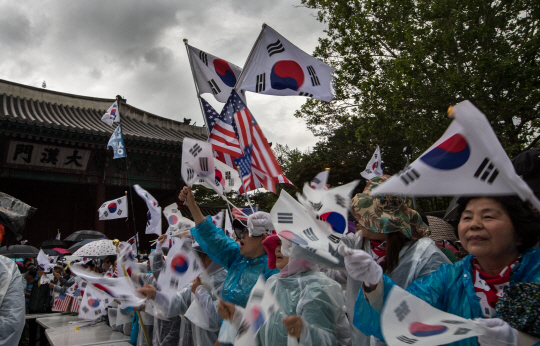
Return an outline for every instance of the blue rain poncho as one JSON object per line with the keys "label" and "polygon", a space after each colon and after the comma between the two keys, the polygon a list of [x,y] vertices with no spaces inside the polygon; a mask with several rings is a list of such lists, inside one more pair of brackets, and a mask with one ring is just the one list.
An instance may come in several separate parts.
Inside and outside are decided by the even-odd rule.
{"label": "blue rain poncho", "polygon": [[25,324],[25,303],[22,285],[22,279],[16,263],[6,257],[0,255],[0,341],[0,345],[12,346],[18,344]]}
{"label": "blue rain poncho", "polygon": [[[474,257],[470,255],[454,264],[443,264],[440,269],[430,275],[419,278],[407,287],[407,291],[438,309],[464,318],[471,319],[484,317],[474,287],[472,274],[473,270],[472,262]],[[355,307],[354,325],[364,333],[368,335],[374,335],[382,339],[382,334],[380,328],[380,315],[366,300],[362,291],[358,295]],[[540,249],[532,248],[523,253],[521,262],[512,269],[510,285],[520,282],[540,282]],[[396,283],[387,276],[383,274],[384,290],[384,300],[388,295],[391,289]],[[465,339],[451,344],[457,346],[478,346],[477,337]]]}
{"label": "blue rain poncho", "polygon": [[[285,278],[280,278],[278,274],[267,279],[267,284],[281,307],[287,316],[294,315],[300,316],[303,321],[301,336],[299,342],[299,346],[315,345],[320,346],[338,345],[342,346],[351,344],[350,335],[350,326],[346,314],[345,301],[341,286],[336,282],[317,271],[309,270],[305,272],[295,274]],[[281,321],[286,315],[279,311],[271,315],[267,321],[261,327],[257,335],[257,344],[266,346],[287,345],[287,333],[284,325]]]}
{"label": "blue rain poncho", "polygon": [[240,252],[240,247],[235,241],[228,237],[222,229],[218,228],[214,225],[210,216],[207,216],[205,221],[194,227],[190,230],[192,235],[200,246],[202,251],[206,253],[212,260],[228,270],[223,286],[222,293],[222,299],[242,307],[246,306],[251,290],[262,273],[266,279],[279,271],[276,269],[270,270],[267,265],[267,255],[265,254],[253,259],[245,258]]}

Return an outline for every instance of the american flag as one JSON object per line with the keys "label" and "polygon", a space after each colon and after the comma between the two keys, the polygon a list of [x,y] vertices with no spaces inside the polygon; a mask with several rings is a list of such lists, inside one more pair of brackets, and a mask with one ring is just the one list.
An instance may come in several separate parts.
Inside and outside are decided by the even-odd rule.
{"label": "american flag", "polygon": [[243,220],[247,221],[247,216],[251,215],[253,212],[253,211],[256,212],[258,211],[258,207],[256,206],[255,205],[252,212],[251,208],[238,208],[234,207],[232,211],[233,219],[236,219]]}
{"label": "american flag", "polygon": [[235,157],[239,157],[243,155],[234,126],[234,124],[232,104],[228,101],[219,116],[215,111],[211,105],[201,98],[207,119],[208,119],[207,123],[209,127],[209,132],[210,134],[208,142],[212,144],[214,149]]}
{"label": "american flag", "polygon": [[72,297],[65,294],[60,294],[59,296],[55,298],[53,306],[52,311],[60,311],[64,312],[68,310],[69,305],[72,299]]}
{"label": "american flag", "polygon": [[244,149],[244,155],[238,159],[234,159],[234,163],[235,167],[240,167],[240,172],[239,172],[246,187],[250,186],[252,179],[252,144]]}
{"label": "american flag", "polygon": [[[280,166],[269,144],[260,127],[238,94],[233,90],[221,114],[217,116],[217,112],[207,102],[203,100],[204,109],[210,131],[213,131],[215,125],[218,117],[228,119],[232,119],[231,124],[239,143],[241,149],[245,152],[246,148],[252,145],[251,159],[252,171],[251,180],[245,183],[248,191],[263,187],[267,190],[276,193],[275,184],[280,183],[287,183],[293,185],[283,174]],[[240,156],[235,154],[231,157],[230,153],[222,150],[220,146],[213,145],[217,153],[216,158],[231,167],[237,168],[233,158]],[[243,193],[243,186],[239,192]]]}
{"label": "american flag", "polygon": [[72,302],[70,309],[70,312],[74,313],[78,313],[79,312],[80,304],[81,301],[78,299],[73,297]]}

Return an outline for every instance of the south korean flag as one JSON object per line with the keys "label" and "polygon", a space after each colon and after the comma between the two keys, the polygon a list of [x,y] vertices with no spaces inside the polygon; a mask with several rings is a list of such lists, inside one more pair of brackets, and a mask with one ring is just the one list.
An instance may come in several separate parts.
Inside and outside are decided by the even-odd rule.
{"label": "south korean flag", "polygon": [[113,126],[113,122],[120,122],[120,115],[118,105],[118,101],[115,101],[107,110],[105,114],[102,116],[101,120],[105,123],[110,126]]}
{"label": "south korean flag", "polygon": [[334,98],[333,85],[333,68],[325,63],[304,52],[286,39],[272,28],[264,24],[260,35],[247,61],[236,85],[235,90],[244,90],[262,94],[286,96],[304,96],[330,102]]}
{"label": "south korean flag", "polygon": [[127,198],[128,197],[124,196],[119,198],[105,202],[98,210],[99,216],[99,220],[109,220],[121,218],[128,218],[128,211]]}
{"label": "south korean flag", "polygon": [[223,186],[218,182],[216,182],[215,175],[214,158],[211,144],[206,142],[185,138],[183,142],[182,155],[182,163],[181,172],[182,178],[187,185],[191,185],[195,183],[203,184],[211,188],[221,195],[223,194]]}
{"label": "south korean flag", "polygon": [[399,194],[417,196],[479,196],[518,195],[522,200],[531,202],[540,211],[540,202],[526,183],[516,174],[512,164],[497,138],[486,116],[481,112],[469,101],[464,101],[453,107],[448,112],[455,119],[441,138],[409,166],[373,190],[371,195]]}
{"label": "south korean flag", "polygon": [[147,221],[145,233],[148,234],[157,234],[158,236],[162,234],[161,217],[161,207],[159,207],[156,199],[149,193],[138,185],[136,184],[134,188],[136,192],[146,203],[148,208],[147,217]]}

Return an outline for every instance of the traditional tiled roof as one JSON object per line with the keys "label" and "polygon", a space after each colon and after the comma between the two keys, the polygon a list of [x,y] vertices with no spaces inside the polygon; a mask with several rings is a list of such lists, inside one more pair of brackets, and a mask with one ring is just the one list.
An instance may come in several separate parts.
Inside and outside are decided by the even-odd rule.
{"label": "traditional tiled roof", "polygon": [[[0,121],[4,120],[55,129],[95,135],[110,136],[115,128],[107,125],[100,120],[102,116],[116,99],[102,99],[64,93],[28,86],[7,81],[0,79]],[[120,114],[124,137],[128,139],[175,145],[180,145],[185,137],[201,140],[207,140],[206,128],[184,124],[180,122],[158,116],[136,108],[128,104],[121,102],[120,107]]]}

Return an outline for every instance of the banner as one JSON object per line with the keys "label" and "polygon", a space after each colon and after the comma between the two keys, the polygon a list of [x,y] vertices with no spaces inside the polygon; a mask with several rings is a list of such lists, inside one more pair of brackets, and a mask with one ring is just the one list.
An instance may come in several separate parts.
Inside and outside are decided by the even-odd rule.
{"label": "banner", "polygon": [[112,147],[114,152],[114,156],[113,159],[122,158],[122,157],[126,157],[126,152],[123,137],[122,126],[120,123],[111,136],[107,145],[107,149],[111,147]]}
{"label": "banner", "polygon": [[99,220],[109,220],[121,218],[128,218],[128,207],[127,198],[128,197],[124,196],[119,198],[105,202],[98,210],[99,216]]}

